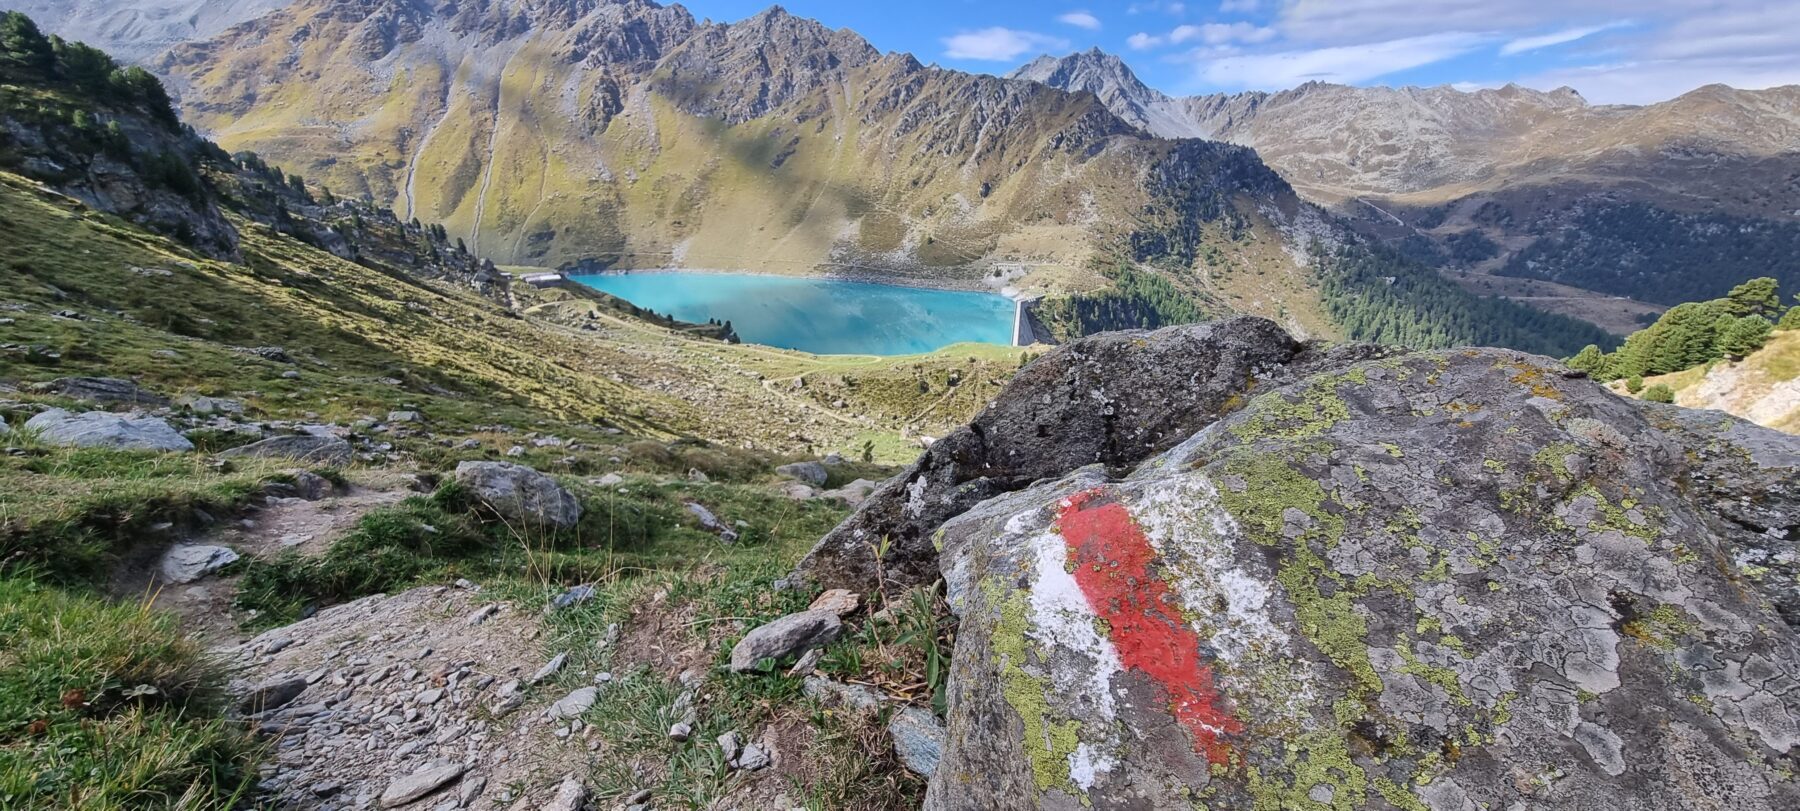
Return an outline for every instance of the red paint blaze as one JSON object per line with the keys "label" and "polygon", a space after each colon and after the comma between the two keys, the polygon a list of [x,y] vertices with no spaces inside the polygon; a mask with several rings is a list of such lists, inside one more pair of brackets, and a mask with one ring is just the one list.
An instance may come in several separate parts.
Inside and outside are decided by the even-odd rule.
{"label": "red paint blaze", "polygon": [[1102,491],[1094,490],[1073,497],[1059,515],[1059,525],[1074,565],[1073,575],[1091,607],[1110,627],[1109,635],[1124,667],[1144,673],[1167,691],[1173,716],[1192,734],[1196,751],[1216,765],[1228,762],[1230,748],[1224,737],[1243,731],[1242,723],[1225,708],[1210,665],[1202,658],[1200,639],[1184,620],[1169,586],[1151,572],[1156,552],[1124,506],[1116,502],[1094,503]]}

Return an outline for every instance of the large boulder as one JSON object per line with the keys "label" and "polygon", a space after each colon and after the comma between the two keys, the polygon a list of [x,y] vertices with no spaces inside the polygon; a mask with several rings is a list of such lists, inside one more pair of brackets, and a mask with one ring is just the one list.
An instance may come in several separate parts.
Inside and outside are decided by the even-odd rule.
{"label": "large boulder", "polygon": [[1550,360],[1497,350],[1460,350],[1340,365],[1251,398],[1244,407],[1123,475],[1099,465],[987,501],[945,525],[940,538],[947,599],[960,620],[949,684],[948,740],[925,802],[928,809],[1232,808],[1283,809],[1800,809],[1800,634],[1781,604],[1792,597],[1792,574],[1762,580],[1774,556],[1792,563],[1800,518],[1792,490],[1800,477],[1800,441],[1723,415],[1641,409]]}
{"label": "large boulder", "polygon": [[[937,577],[936,554],[930,536],[943,522],[988,499],[1094,463],[1122,473],[1157,452],[1166,450],[1244,403],[1253,386],[1267,386],[1339,358],[1388,353],[1380,348],[1353,346],[1327,350],[1305,348],[1271,321],[1248,317],[1150,332],[1134,331],[1095,335],[1056,349],[1026,366],[974,422],[937,442],[903,474],[880,485],[849,518],[819,542],[798,567],[792,581],[867,592],[881,584],[907,586],[927,582]],[[878,567],[873,551],[885,538],[887,550]]]}
{"label": "large boulder", "polygon": [[217,455],[221,458],[253,458],[284,459],[313,465],[341,466],[351,462],[353,451],[351,445],[345,440],[329,436],[299,435],[288,435],[275,437],[250,444],[226,450]]}
{"label": "large boulder", "polygon": [[178,452],[193,451],[193,444],[163,420],[151,417],[115,414],[107,412],[92,412],[77,414],[61,409],[50,409],[35,416],[24,424],[27,430],[37,432],[42,441],[68,446],[122,450]]}
{"label": "large boulder", "polygon": [[471,494],[505,520],[517,521],[536,528],[569,529],[578,524],[584,511],[579,500],[550,477],[526,466],[497,462],[463,462],[456,469],[455,480],[469,490]]}

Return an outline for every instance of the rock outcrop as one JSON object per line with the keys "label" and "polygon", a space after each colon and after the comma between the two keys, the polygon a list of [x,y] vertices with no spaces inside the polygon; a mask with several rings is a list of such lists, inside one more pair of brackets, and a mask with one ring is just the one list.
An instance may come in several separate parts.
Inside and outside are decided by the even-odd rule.
{"label": "rock outcrop", "polygon": [[[938,540],[948,600],[960,621],[951,676],[947,740],[927,800],[927,809],[1134,808],[1403,809],[1800,808],[1800,633],[1794,619],[1800,441],[1723,415],[1638,406],[1548,359],[1499,350],[1460,350],[1311,365],[1289,385],[1253,395],[1235,412],[1220,401],[1249,390],[1250,369],[1296,352],[1278,337],[1262,355],[1237,328],[1183,336],[1225,385],[1198,385],[1163,362],[1108,366],[1135,375],[1066,389],[1135,425],[1117,391],[1172,410],[1152,425],[1166,429],[1043,458],[1011,475],[1061,469],[972,507],[943,526]],[[983,420],[986,460],[1024,457],[1049,445],[993,431],[995,413],[1036,413],[1048,427],[1067,410],[1057,399],[1001,404]],[[1025,371],[1021,389],[1089,354],[1092,346]],[[1169,335],[1112,337],[1147,352]],[[1172,447],[1122,471],[1131,449]],[[948,461],[934,452],[908,478]]]}
{"label": "rock outcrop", "polygon": [[[1307,349],[1271,321],[1249,317],[1150,332],[1117,332],[1086,338],[1060,348],[1029,364],[973,423],[938,442],[903,474],[884,483],[863,502],[855,514],[822,540],[800,564],[794,579],[865,592],[881,583],[912,585],[936,580],[938,572],[931,534],[945,521],[986,500],[1091,463],[1122,473],[1153,454],[1167,449],[1242,405],[1254,388],[1287,379],[1333,359],[1385,354],[1386,350],[1358,345],[1329,350]],[[886,541],[878,578],[875,550]]]}

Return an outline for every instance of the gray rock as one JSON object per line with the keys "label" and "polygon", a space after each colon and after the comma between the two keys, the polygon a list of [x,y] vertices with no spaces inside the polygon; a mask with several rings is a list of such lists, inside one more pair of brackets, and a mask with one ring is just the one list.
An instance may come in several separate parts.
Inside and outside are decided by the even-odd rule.
{"label": "gray rock", "polygon": [[887,729],[901,763],[910,771],[928,779],[935,772],[947,739],[947,732],[942,722],[932,712],[916,707],[908,707],[893,715],[889,722]]}
{"label": "gray rock", "polygon": [[732,764],[735,768],[745,771],[755,771],[765,768],[771,764],[771,759],[767,752],[758,744],[753,743],[745,746],[743,750]]}
{"label": "gray rock", "polygon": [[598,689],[594,687],[584,687],[574,691],[567,696],[550,707],[546,714],[553,720],[565,720],[577,718],[593,707],[598,697]]}
{"label": "gray rock", "polygon": [[717,742],[727,763],[734,763],[742,752],[743,744],[738,733],[734,731],[729,731],[718,737]]}
{"label": "gray rock", "polygon": [[1260,389],[1239,408],[1127,472],[1094,466],[983,502],[942,526],[940,566],[958,625],[944,751],[927,796],[926,809],[1187,807],[1200,795],[1209,807],[1646,808],[1800,808],[1800,780],[1759,764],[1793,762],[1800,745],[1800,632],[1781,615],[1784,586],[1757,580],[1747,555],[1793,545],[1792,491],[1800,438],[1750,429],[1727,417],[1638,407],[1547,359],[1498,350],[1458,350],[1324,366],[1285,386]]}
{"label": "gray rock", "polygon": [[309,682],[304,676],[288,675],[270,679],[242,691],[238,704],[239,711],[246,715],[253,715],[286,706],[298,698],[309,686]]}
{"label": "gray rock", "polygon": [[177,404],[198,415],[206,416],[243,414],[247,408],[242,401],[237,400],[204,396],[187,396],[179,399]]}
{"label": "gray rock", "polygon": [[60,409],[51,409],[33,417],[25,423],[25,429],[37,432],[42,440],[54,444],[92,448],[173,452],[193,451],[193,444],[161,419],[96,412],[76,414]]}
{"label": "gray rock", "polygon": [[191,583],[204,578],[238,561],[240,557],[235,551],[228,548],[216,546],[178,544],[169,549],[160,560],[158,570],[161,579],[167,583],[179,585]]}
{"label": "gray rock", "polygon": [[589,583],[572,587],[552,600],[550,607],[556,610],[565,609],[584,604],[592,600],[597,593],[595,587]]}
{"label": "gray rock", "polygon": [[573,528],[580,520],[584,510],[579,501],[552,478],[531,468],[515,464],[495,462],[466,462],[459,464],[454,478],[476,498],[504,519],[521,522],[530,526],[563,529]]}
{"label": "gray rock", "polygon": [[390,423],[417,423],[425,421],[422,415],[419,411],[404,410],[402,411],[393,411],[388,413],[386,421]]}
{"label": "gray rock", "polygon": [[526,684],[535,685],[540,684],[553,677],[562,669],[568,659],[568,655],[565,651],[554,657],[532,675]]}
{"label": "gray rock", "polygon": [[318,501],[330,496],[334,493],[335,487],[330,480],[309,471],[299,470],[288,473],[293,479],[292,486],[296,497],[309,501]]}
{"label": "gray rock", "polygon": [[816,461],[808,461],[783,465],[776,468],[778,474],[806,483],[815,487],[823,486],[829,478],[829,472],[824,465]]}
{"label": "gray rock", "polygon": [[810,649],[823,646],[835,640],[842,631],[841,620],[835,612],[826,610],[801,612],[784,617],[755,629],[734,647],[730,661],[731,671],[740,673],[759,669],[759,663],[766,659],[780,660],[801,654]]}
{"label": "gray rock", "polygon": [[709,510],[704,506],[695,502],[686,502],[683,507],[698,520],[702,529],[717,535],[727,543],[733,543],[739,539],[739,533],[724,524]]}
{"label": "gray rock", "polygon": [[851,507],[859,507],[879,487],[879,483],[864,479],[858,479],[840,488],[821,492],[818,497],[833,499],[840,501]]}
{"label": "gray rock", "polygon": [[581,811],[588,798],[588,789],[577,777],[572,774],[565,777],[553,798],[542,807],[542,811]]}
{"label": "gray rock", "polygon": [[382,794],[379,803],[381,808],[396,808],[408,805],[425,798],[456,781],[465,773],[466,768],[459,764],[444,764],[429,767],[414,774],[392,782]]}
{"label": "gray rock", "polygon": [[169,406],[168,398],[146,391],[133,381],[119,378],[87,377],[67,377],[57,379],[41,386],[42,390],[83,401],[111,405],[129,405],[156,408]]}
{"label": "gray rock", "polygon": [[311,464],[333,466],[347,465],[351,461],[352,448],[345,440],[329,436],[292,435],[275,437],[247,445],[225,450],[217,455],[221,458],[252,458],[285,459]]}
{"label": "gray rock", "polygon": [[[1102,334],[1064,345],[1025,366],[975,422],[935,443],[905,473],[879,486],[851,517],[821,540],[801,563],[791,581],[872,593],[878,584],[906,586],[924,584],[937,578],[936,553],[930,536],[942,523],[986,500],[1094,463],[1122,473],[1157,452],[1166,450],[1240,405],[1253,382],[1265,388],[1332,357],[1385,352],[1365,347],[1307,351],[1271,321],[1248,317],[1150,332],[1134,331]],[[879,571],[871,549],[885,536],[889,545]]]}

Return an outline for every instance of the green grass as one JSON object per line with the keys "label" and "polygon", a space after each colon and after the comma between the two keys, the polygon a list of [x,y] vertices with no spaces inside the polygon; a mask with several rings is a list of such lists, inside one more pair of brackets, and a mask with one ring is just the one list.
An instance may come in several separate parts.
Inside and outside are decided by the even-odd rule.
{"label": "green grass", "polygon": [[224,671],[178,631],[171,619],[133,606],[111,604],[16,578],[0,579],[0,807],[26,809],[206,809],[234,807],[252,787],[258,750],[245,732],[222,719]]}
{"label": "green grass", "polygon": [[220,516],[234,512],[251,497],[260,494],[268,483],[286,479],[278,470],[287,466],[268,460],[246,460],[218,466],[201,456],[66,448],[41,445],[16,432],[0,437],[21,454],[0,456],[0,571],[25,567],[42,577],[65,583],[93,581],[103,576],[116,557],[138,542],[159,537],[154,527],[167,523],[172,529],[190,525],[197,510]]}

